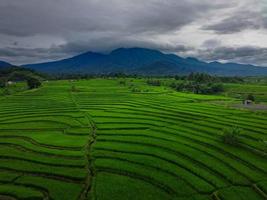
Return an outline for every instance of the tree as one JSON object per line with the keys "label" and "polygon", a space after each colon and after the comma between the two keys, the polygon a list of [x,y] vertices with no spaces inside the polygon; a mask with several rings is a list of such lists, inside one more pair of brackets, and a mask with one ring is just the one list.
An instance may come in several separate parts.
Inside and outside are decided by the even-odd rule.
{"label": "tree", "polygon": [[187,80],[189,81],[193,81],[195,78],[195,74],[193,72],[191,73],[187,76]]}
{"label": "tree", "polygon": [[211,84],[210,86],[210,90],[212,94],[214,94],[219,93],[224,91],[224,88],[222,84],[220,83],[214,83],[216,84]]}
{"label": "tree", "polygon": [[2,88],[6,87],[6,80],[4,78],[0,78],[0,88]]}
{"label": "tree", "polygon": [[124,85],[125,87],[126,83],[126,80],[120,80],[119,83],[120,85]]}
{"label": "tree", "polygon": [[27,84],[29,89],[32,89],[37,88],[41,86],[41,81],[39,79],[32,77],[28,77],[27,80]]}

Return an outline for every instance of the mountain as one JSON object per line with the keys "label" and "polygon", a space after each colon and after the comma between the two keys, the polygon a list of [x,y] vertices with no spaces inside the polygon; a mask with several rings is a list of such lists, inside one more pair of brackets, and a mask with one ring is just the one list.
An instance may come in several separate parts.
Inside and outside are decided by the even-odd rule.
{"label": "mountain", "polygon": [[141,48],[121,48],[114,50],[108,54],[97,53],[93,52],[87,52],[70,58],[57,61],[35,64],[29,64],[24,66],[38,71],[53,74],[57,74],[61,73],[64,74],[77,73],[100,74],[104,74],[120,72],[130,74],[153,75],[163,75],[186,74],[193,72],[202,72],[216,75],[233,76],[250,76],[267,75],[267,67],[261,67],[250,65],[246,65],[234,63],[204,62],[194,58],[183,58],[173,54],[165,54],[157,50]]}
{"label": "mountain", "polygon": [[0,60],[0,70],[2,68],[11,67],[12,65],[11,64]]}

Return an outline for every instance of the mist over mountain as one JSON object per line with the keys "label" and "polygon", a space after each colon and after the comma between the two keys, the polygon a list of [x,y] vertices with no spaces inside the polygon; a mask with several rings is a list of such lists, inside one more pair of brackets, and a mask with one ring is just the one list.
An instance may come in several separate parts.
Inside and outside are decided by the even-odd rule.
{"label": "mist over mountain", "polygon": [[157,50],[141,48],[120,48],[114,50],[108,54],[97,53],[93,52],[88,52],[69,58],[57,61],[34,64],[28,64],[24,66],[38,71],[53,74],[60,74],[58,73],[66,74],[77,73],[98,74],[119,73],[147,75],[163,75],[186,74],[193,72],[202,72],[216,75],[233,76],[254,76],[267,75],[267,67],[261,67],[250,65],[246,65],[234,63],[206,62],[191,57],[187,58],[183,58],[173,54],[166,54]]}

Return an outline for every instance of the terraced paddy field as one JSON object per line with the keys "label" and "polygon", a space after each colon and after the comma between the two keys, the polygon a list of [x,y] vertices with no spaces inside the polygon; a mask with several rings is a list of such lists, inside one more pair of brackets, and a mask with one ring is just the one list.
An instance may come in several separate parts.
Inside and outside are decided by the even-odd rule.
{"label": "terraced paddy field", "polygon": [[[0,199],[29,199],[80,200],[90,199],[107,200],[131,199],[142,200],[156,199],[161,200],[175,199],[182,200],[259,200],[267,198],[267,150],[266,146],[267,136],[267,113],[227,108],[219,101],[232,101],[232,99],[219,96],[207,96],[179,93],[163,87],[146,86],[144,79],[126,79],[126,84],[122,84],[116,79],[93,79],[78,81],[59,81],[49,82],[39,89],[19,93],[0,99]],[[222,129],[234,126],[238,126],[242,130],[239,137],[240,145],[236,146],[228,145],[222,142]],[[132,92],[132,86],[138,87],[140,92]]]}
{"label": "terraced paddy field", "polygon": [[236,84],[225,84],[226,92],[227,95],[238,98],[243,99],[249,94],[252,94],[255,98],[255,100],[259,102],[263,102],[267,103],[267,84],[238,84],[234,83]]}

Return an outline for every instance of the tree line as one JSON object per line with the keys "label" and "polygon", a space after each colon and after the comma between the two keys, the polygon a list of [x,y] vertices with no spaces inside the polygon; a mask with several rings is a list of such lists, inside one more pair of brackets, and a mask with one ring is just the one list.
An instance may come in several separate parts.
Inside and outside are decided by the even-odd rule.
{"label": "tree line", "polygon": [[[169,86],[177,91],[184,92],[191,92],[197,94],[216,94],[220,93],[224,91],[223,83],[237,83],[244,82],[243,78],[237,77],[223,77],[213,76],[208,74],[202,73],[191,73],[188,75],[179,76],[177,75],[173,78],[177,81],[170,82]],[[148,79],[147,81],[147,85],[158,86],[162,85],[161,80],[159,79]]]}

